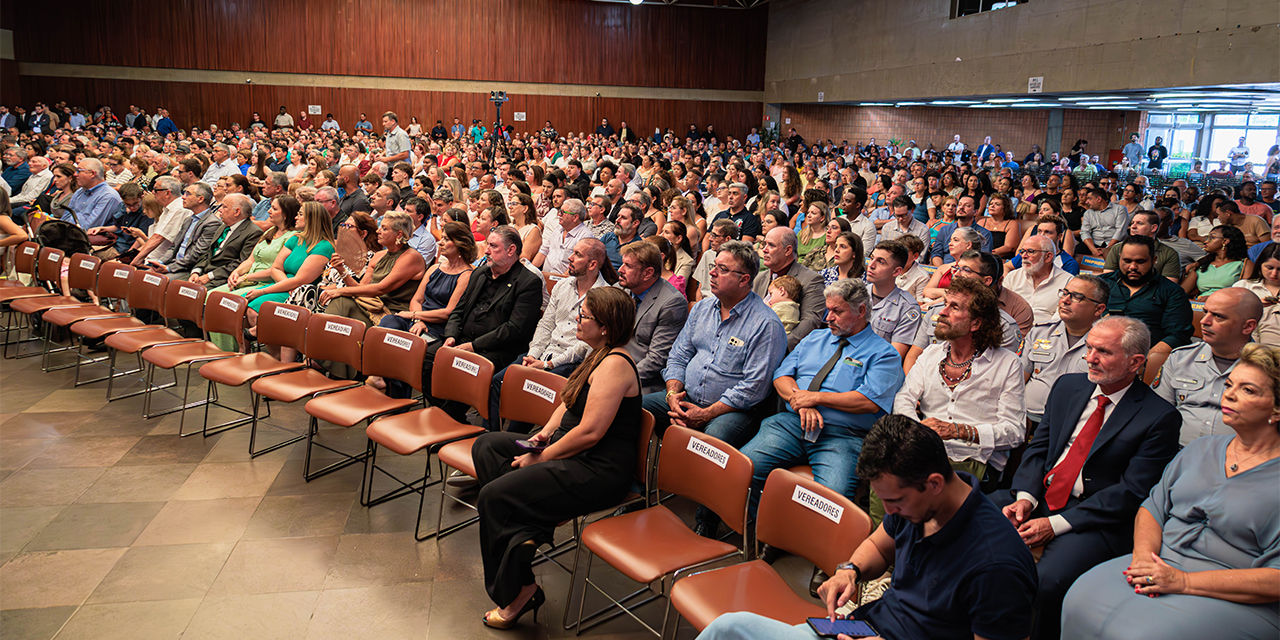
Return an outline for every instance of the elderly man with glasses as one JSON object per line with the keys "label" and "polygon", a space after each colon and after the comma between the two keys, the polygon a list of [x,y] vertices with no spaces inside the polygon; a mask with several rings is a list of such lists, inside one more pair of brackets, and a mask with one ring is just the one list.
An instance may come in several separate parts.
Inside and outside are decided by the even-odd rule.
{"label": "elderly man with glasses", "polygon": [[117,191],[105,183],[105,167],[101,161],[91,158],[86,158],[77,163],[75,178],[79,188],[71,197],[67,206],[68,212],[63,219],[74,223],[85,229],[104,226],[111,216],[120,208],[122,200]]}
{"label": "elderly man with glasses", "polygon": [[1058,248],[1050,238],[1040,235],[1032,235],[1024,239],[1018,253],[1022,260],[1021,268],[1009,272],[1004,279],[1004,287],[1022,297],[1031,307],[1033,315],[1033,322],[1037,324],[1051,321],[1056,316],[1058,299],[1057,292],[1071,280],[1072,275],[1053,263]]}
{"label": "elderly man with glasses", "polygon": [[1026,336],[1020,356],[1026,381],[1026,406],[1029,420],[1038,424],[1041,420],[1050,390],[1060,376],[1070,373],[1086,373],[1088,367],[1084,357],[1087,347],[1085,338],[1095,323],[1106,314],[1106,304],[1110,291],[1106,282],[1093,275],[1082,275],[1073,278],[1057,291],[1056,319],[1037,324]]}

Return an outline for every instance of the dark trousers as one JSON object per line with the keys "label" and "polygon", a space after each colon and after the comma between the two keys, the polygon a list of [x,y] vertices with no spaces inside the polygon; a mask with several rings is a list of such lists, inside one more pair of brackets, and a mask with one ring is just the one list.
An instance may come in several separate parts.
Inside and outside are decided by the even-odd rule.
{"label": "dark trousers", "polygon": [[[501,390],[502,384],[507,368],[521,363],[527,354],[521,354],[505,367],[496,372],[492,380],[489,402],[489,418],[482,421],[481,426],[490,431],[501,431],[501,421],[499,417]],[[549,372],[565,377],[570,376],[580,363],[575,362],[551,368]],[[507,431],[526,434],[530,432],[534,425],[529,423],[512,421]]]}

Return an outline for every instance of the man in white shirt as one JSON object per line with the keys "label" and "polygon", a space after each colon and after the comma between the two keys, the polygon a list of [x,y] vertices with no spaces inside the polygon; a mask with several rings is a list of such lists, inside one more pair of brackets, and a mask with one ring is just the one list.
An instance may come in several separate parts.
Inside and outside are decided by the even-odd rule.
{"label": "man in white shirt", "polygon": [[839,212],[848,219],[853,233],[859,236],[863,244],[864,255],[869,255],[877,242],[878,230],[874,222],[863,213],[867,197],[866,192],[860,188],[852,187],[845,189],[840,201]]}
{"label": "man in white shirt", "polygon": [[1081,230],[1081,240],[1090,254],[1105,259],[1107,249],[1124,234],[1129,222],[1127,211],[1122,207],[1111,202],[1109,194],[1100,187],[1087,192],[1084,203],[1087,208],[1083,215]]}
{"label": "man in white shirt", "polygon": [[274,129],[288,128],[291,129],[294,127],[294,121],[291,115],[287,113],[286,107],[281,106],[278,114],[274,120]]}
{"label": "man in white shirt", "polygon": [[161,262],[167,261],[173,254],[174,245],[185,222],[193,213],[182,205],[183,184],[175,178],[168,176],[162,176],[156,179],[154,194],[158,202],[164,207],[161,214],[151,229],[152,233],[144,243],[131,263],[134,267],[140,267],[154,251],[154,258]]}
{"label": "man in white shirt", "polygon": [[569,257],[580,240],[594,237],[590,228],[583,222],[586,218],[586,209],[583,201],[575,198],[565,200],[559,211],[558,220],[560,228],[559,233],[544,239],[542,246],[532,263],[548,276],[559,276],[567,272]]}
{"label": "man in white shirt", "polygon": [[398,114],[388,111],[382,115],[382,122],[386,135],[385,155],[376,157],[376,161],[385,163],[389,166],[402,161],[409,162],[411,146],[409,135],[398,125]]}
{"label": "man in white shirt", "polygon": [[953,139],[953,142],[946,148],[954,154],[954,158],[953,163],[957,165],[961,164],[961,154],[965,149],[965,145],[960,140],[960,135],[956,134]]}
{"label": "man in white shirt", "polygon": [[1038,324],[1048,322],[1056,318],[1059,292],[1072,279],[1072,275],[1054,264],[1054,257],[1057,253],[1057,247],[1050,238],[1040,235],[1033,235],[1026,238],[1019,249],[1018,254],[1021,258],[1021,267],[1008,273],[1003,280],[1004,287],[1022,297],[1031,307],[1033,314],[1033,323]]}
{"label": "man in white shirt", "polygon": [[52,179],[52,173],[49,169],[49,159],[43,156],[34,156],[28,162],[30,175],[17,195],[12,196],[11,201],[12,205],[30,204],[46,190]]}
{"label": "man in white shirt", "polygon": [[895,240],[905,235],[914,235],[924,243],[930,239],[930,231],[928,227],[913,216],[914,207],[909,196],[900,196],[889,203],[889,207],[893,217],[881,229],[879,241],[883,242]]}
{"label": "man in white shirt", "polygon": [[220,178],[241,173],[234,159],[232,150],[228,145],[219,143],[214,145],[212,151],[212,162],[200,180],[211,186],[215,185]]}
{"label": "man in white shirt", "polygon": [[334,118],[333,113],[328,113],[326,119],[321,125],[321,130],[331,130],[335,131],[340,130],[340,125]]}
{"label": "man in white shirt", "polygon": [[1237,173],[1242,172],[1251,152],[1246,145],[1246,137],[1239,137],[1238,145],[1229,151],[1229,158],[1232,172]]}

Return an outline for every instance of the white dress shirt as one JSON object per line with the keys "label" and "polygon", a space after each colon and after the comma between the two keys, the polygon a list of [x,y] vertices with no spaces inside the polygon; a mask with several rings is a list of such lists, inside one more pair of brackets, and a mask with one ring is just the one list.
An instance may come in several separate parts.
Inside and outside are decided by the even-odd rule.
{"label": "white dress shirt", "polygon": [[1035,284],[1030,270],[1024,266],[1008,273],[1003,280],[1004,287],[1022,297],[1033,309],[1033,323],[1038,324],[1054,321],[1057,317],[1058,291],[1064,288],[1073,276],[1054,264],[1049,276],[1037,285]]}
{"label": "white dress shirt", "polygon": [[49,185],[53,176],[52,172],[47,168],[42,171],[31,175],[25,183],[19,193],[11,198],[12,204],[29,204],[42,194]]}
{"label": "white dress shirt", "polygon": [[[1131,383],[1115,393],[1108,395],[1102,393],[1100,387],[1096,386],[1090,395],[1090,399],[1079,417],[1067,444],[1059,458],[1049,468],[1051,469],[1062,463],[1070,451],[1071,447],[1096,409],[1099,397],[1106,396],[1110,402],[1104,407],[1103,426],[1109,420],[1115,408],[1131,387]],[[1071,531],[1073,527],[1060,515],[1053,515],[1048,518],[1055,537]],[[1083,494],[1083,466],[1082,471],[1078,474],[1071,491],[1071,495],[1078,498]],[[1033,510],[1038,504],[1038,500],[1027,492],[1018,492],[1015,497],[1019,500],[1025,499],[1031,503]]]}
{"label": "white dress shirt", "polygon": [[[550,368],[584,360],[590,351],[590,346],[576,338],[577,316],[586,295],[578,296],[576,278],[567,277],[556,283],[551,293],[550,302],[538,324],[528,350],[528,356],[550,363]],[[610,286],[602,274],[598,274],[592,288]]]}
{"label": "white dress shirt", "polygon": [[[183,223],[192,215],[191,211],[183,207],[181,198],[175,198],[162,212],[155,224],[153,232],[159,234],[170,244],[176,241]],[[157,250],[163,249],[167,246],[163,243]]]}
{"label": "white dress shirt", "polygon": [[580,223],[567,232],[563,231],[552,237],[549,242],[544,242],[540,250],[545,256],[542,271],[549,274],[561,274],[566,272],[568,267],[568,259],[578,241],[595,237],[588,224]]}

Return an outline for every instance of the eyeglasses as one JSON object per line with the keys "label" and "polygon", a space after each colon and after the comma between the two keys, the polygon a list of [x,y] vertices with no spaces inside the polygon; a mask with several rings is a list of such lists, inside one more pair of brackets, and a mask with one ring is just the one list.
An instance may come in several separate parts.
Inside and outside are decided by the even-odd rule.
{"label": "eyeglasses", "polygon": [[585,320],[590,320],[594,321],[596,318],[595,316],[587,315],[579,311],[575,316],[576,320],[580,322],[580,321]]}
{"label": "eyeglasses", "polygon": [[1060,289],[1058,293],[1059,298],[1066,297],[1070,297],[1073,302],[1077,303],[1081,303],[1087,300],[1096,304],[1106,304],[1106,302],[1093,299],[1088,297],[1083,294],[1065,289]]}
{"label": "eyeglasses", "polygon": [[987,274],[976,271],[966,266],[960,266],[954,268],[954,272],[962,275],[973,276],[980,276],[985,277]]}
{"label": "eyeglasses", "polygon": [[750,275],[747,273],[742,271],[734,270],[722,267],[714,264],[710,267],[709,271],[714,274],[734,273],[742,275]]}
{"label": "eyeglasses", "polygon": [[1035,254],[1042,253],[1050,253],[1045,250],[1026,249],[1022,249],[1017,252],[1018,256],[1028,257]]}

